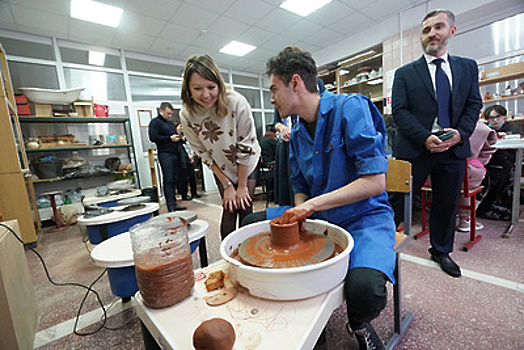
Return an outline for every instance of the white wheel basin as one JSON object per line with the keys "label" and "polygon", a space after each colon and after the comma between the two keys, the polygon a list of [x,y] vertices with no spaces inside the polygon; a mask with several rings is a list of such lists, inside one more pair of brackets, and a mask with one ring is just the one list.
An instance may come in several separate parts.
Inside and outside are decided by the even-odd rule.
{"label": "white wheel basin", "polygon": [[344,280],[349,268],[349,256],[354,244],[352,237],[346,230],[322,220],[306,220],[306,231],[322,234],[327,230],[327,235],[332,241],[343,249],[341,253],[332,258],[317,264],[290,268],[270,269],[244,265],[239,261],[229,256],[238,248],[243,241],[252,236],[270,231],[269,220],[243,227],[229,234],[221,243],[220,250],[222,258],[229,262],[229,274],[233,283],[238,283],[249,290],[251,295],[272,300],[297,300],[312,297],[327,292],[335,287]]}

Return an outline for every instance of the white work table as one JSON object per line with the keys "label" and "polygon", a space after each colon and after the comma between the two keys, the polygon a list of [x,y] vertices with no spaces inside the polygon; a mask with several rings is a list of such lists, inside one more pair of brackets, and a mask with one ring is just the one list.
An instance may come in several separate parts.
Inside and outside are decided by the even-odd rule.
{"label": "white work table", "polygon": [[[227,319],[235,327],[236,337],[235,350],[252,349],[267,349],[271,350],[282,349],[290,350],[295,349],[312,349],[333,311],[343,303],[343,282],[328,292],[315,297],[294,301],[279,301],[262,299],[251,296],[246,290],[241,289],[235,298],[227,303],[219,306],[208,306],[204,298],[214,295],[220,291],[207,292],[204,283],[210,272],[221,270],[227,273],[227,262],[222,260],[203,269],[195,270],[196,283],[190,296],[183,301],[171,307],[163,309],[150,309],[144,305],[139,292],[135,295],[136,302],[135,309],[140,319],[158,345],[163,349],[192,349],[192,335],[194,330],[202,321],[216,317]],[[226,287],[232,286],[226,274]]]}

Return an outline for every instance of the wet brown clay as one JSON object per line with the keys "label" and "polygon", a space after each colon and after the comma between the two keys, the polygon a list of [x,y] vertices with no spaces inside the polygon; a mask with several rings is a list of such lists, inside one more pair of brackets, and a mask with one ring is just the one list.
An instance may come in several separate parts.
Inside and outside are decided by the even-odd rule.
{"label": "wet brown clay", "polygon": [[219,318],[214,318],[209,320],[203,321],[193,334],[193,346],[198,350],[230,350],[233,348],[236,338],[235,331],[231,323],[226,320]]}
{"label": "wet brown clay", "polygon": [[300,239],[299,222],[297,221],[290,223],[282,224],[278,223],[280,218],[276,218],[270,221],[270,227],[271,233],[270,238],[270,242],[273,247],[282,248],[282,249],[291,248],[295,246],[300,243]]}

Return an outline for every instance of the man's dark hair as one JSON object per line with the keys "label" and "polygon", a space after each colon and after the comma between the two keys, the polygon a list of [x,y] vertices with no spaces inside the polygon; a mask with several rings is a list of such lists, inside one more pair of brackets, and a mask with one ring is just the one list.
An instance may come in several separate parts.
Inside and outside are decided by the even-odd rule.
{"label": "man's dark hair", "polygon": [[451,26],[454,26],[455,24],[455,16],[451,11],[447,10],[439,9],[437,9],[430,12],[423,18],[422,22],[423,22],[429,18],[436,16],[441,13],[445,13]]}
{"label": "man's dark hair", "polygon": [[159,109],[162,110],[166,110],[164,109],[168,108],[172,110],[174,110],[174,109],[171,103],[169,102],[162,102],[160,105]]}
{"label": "man's dark hair", "polygon": [[314,60],[309,52],[305,52],[296,47],[286,47],[276,56],[269,59],[266,65],[266,74],[269,76],[274,75],[279,77],[283,81],[285,85],[289,84],[293,75],[298,74],[304,82],[307,90],[310,92],[318,92],[317,87],[317,68]]}

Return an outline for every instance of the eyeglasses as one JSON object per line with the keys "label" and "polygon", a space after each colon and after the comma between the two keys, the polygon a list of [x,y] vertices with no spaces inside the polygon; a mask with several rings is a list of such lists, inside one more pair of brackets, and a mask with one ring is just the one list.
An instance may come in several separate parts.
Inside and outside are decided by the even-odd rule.
{"label": "eyeglasses", "polygon": [[504,118],[504,116],[500,115],[494,115],[496,116],[491,115],[487,117],[488,120],[492,119],[493,120]]}

